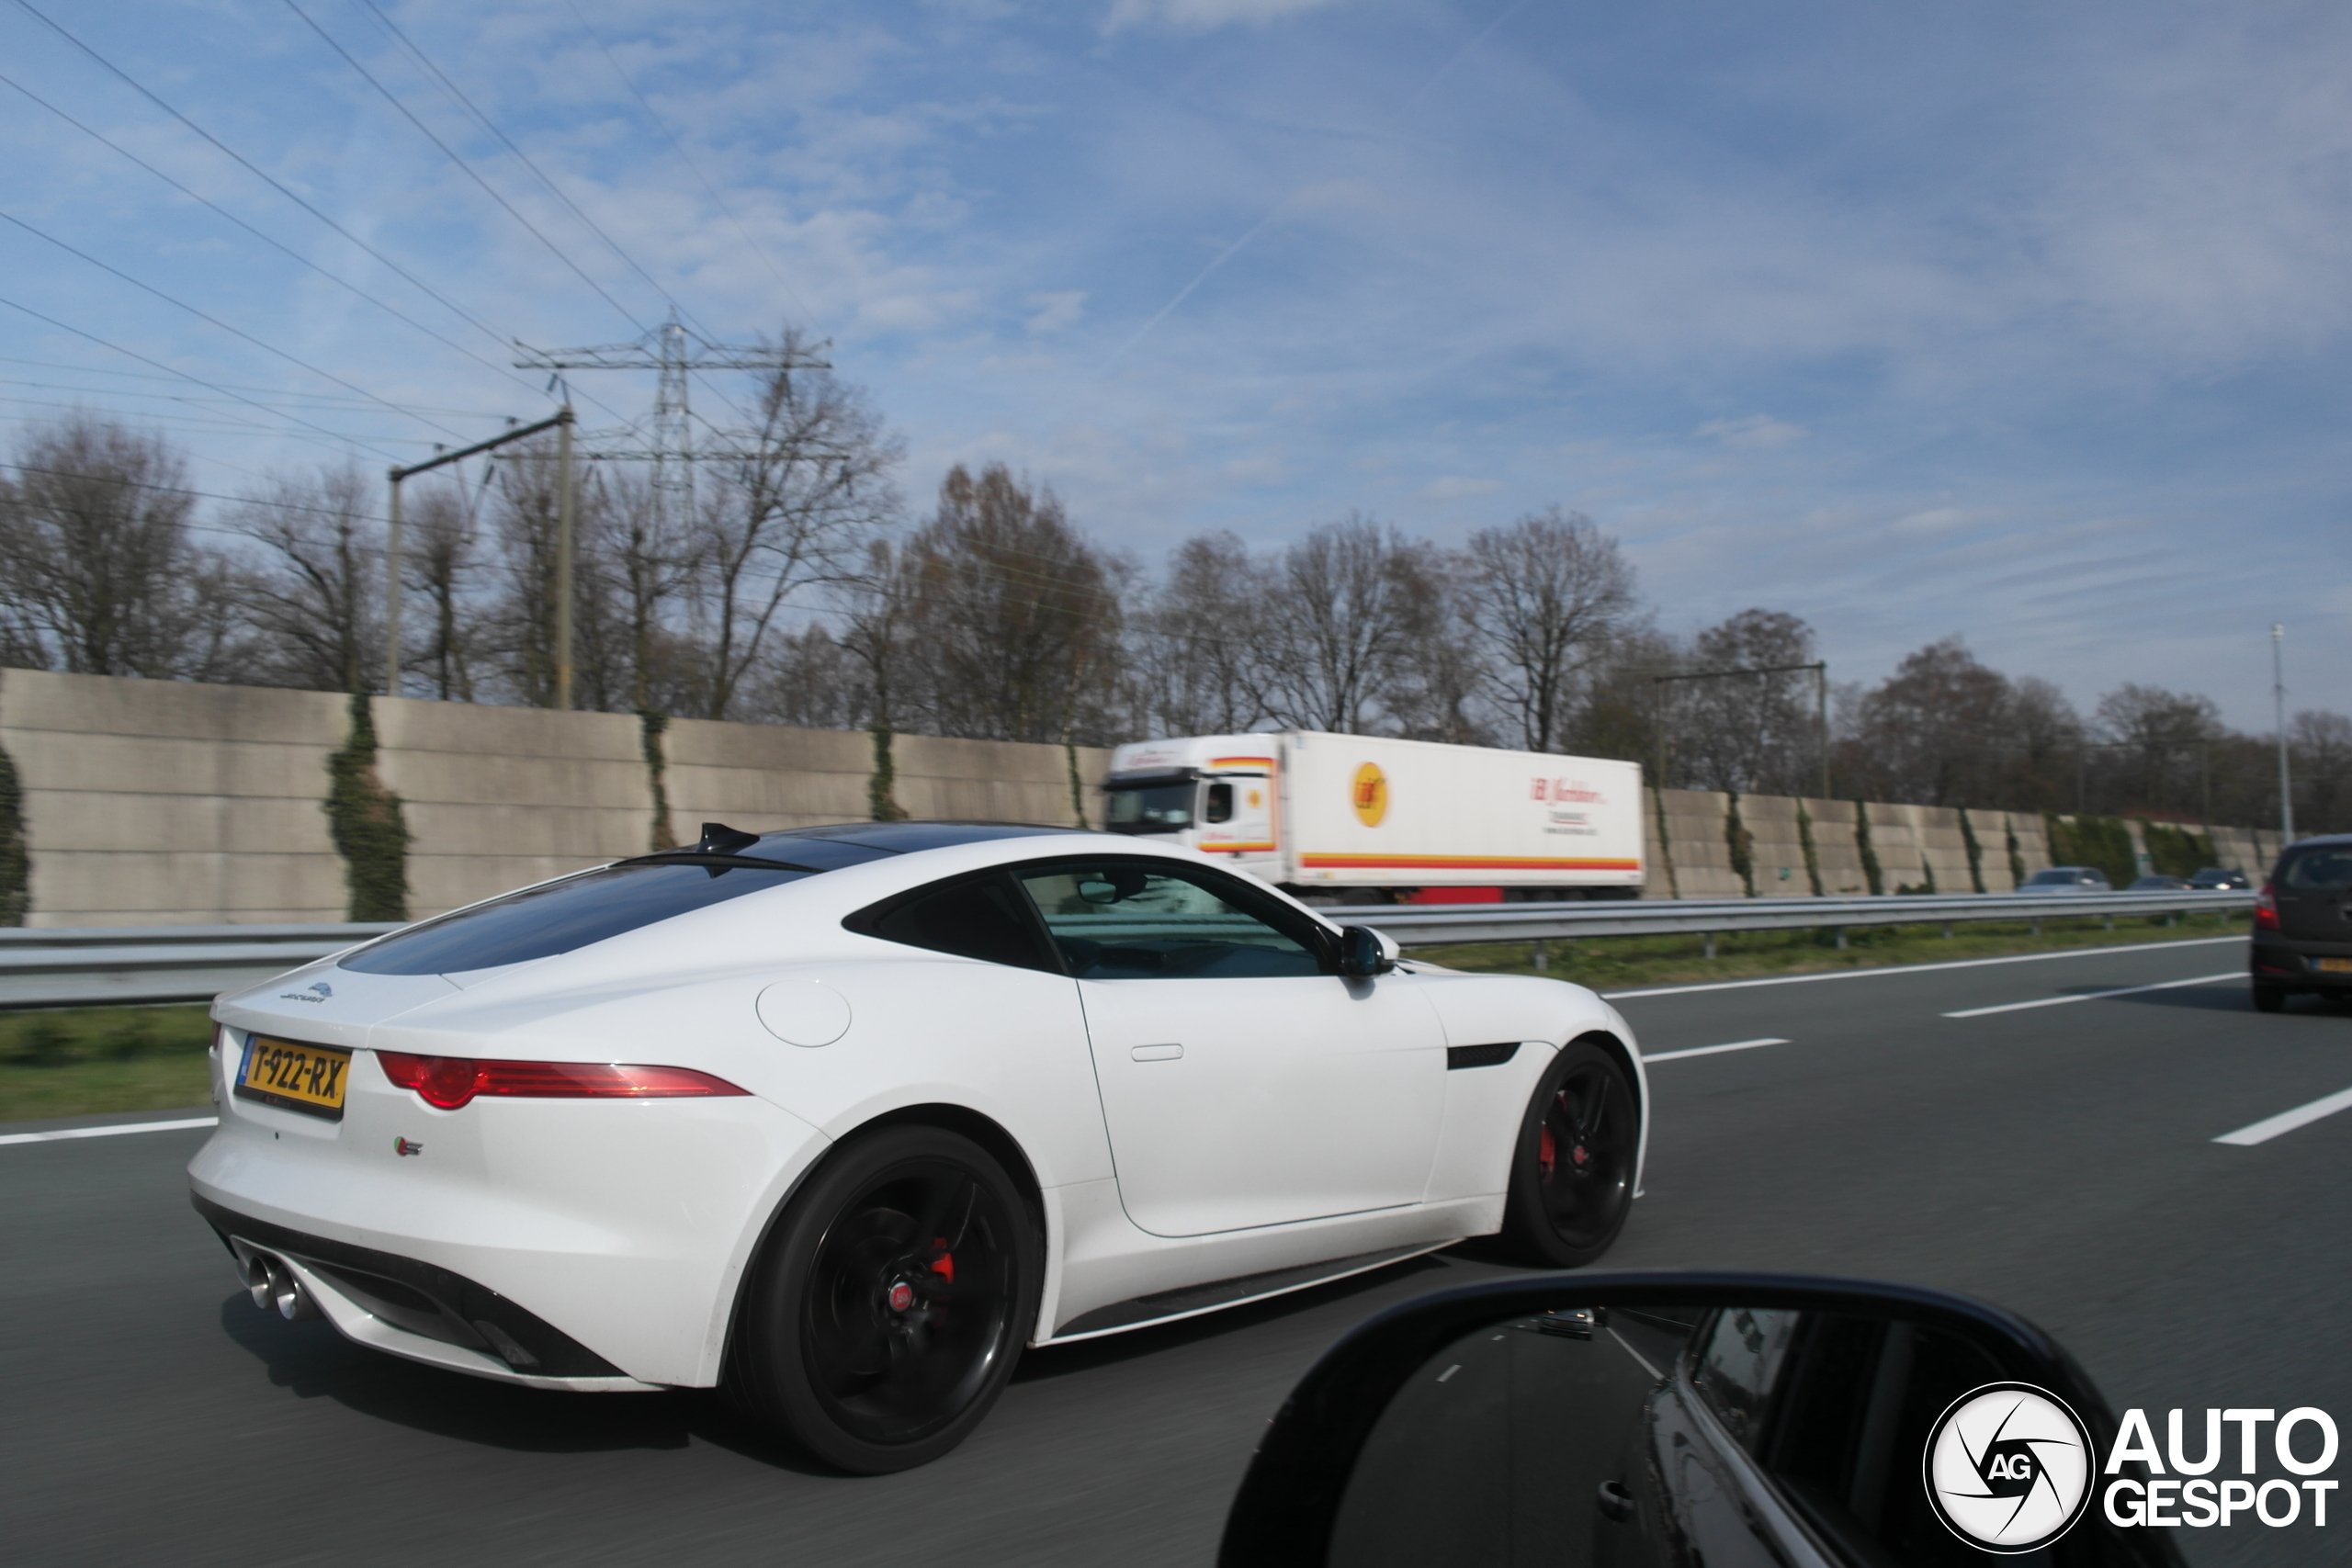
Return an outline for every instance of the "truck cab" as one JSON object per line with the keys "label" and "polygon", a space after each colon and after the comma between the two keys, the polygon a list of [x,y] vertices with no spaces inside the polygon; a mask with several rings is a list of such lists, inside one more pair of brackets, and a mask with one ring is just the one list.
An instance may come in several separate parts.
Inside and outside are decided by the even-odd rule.
{"label": "truck cab", "polygon": [[1104,827],[1110,832],[1157,836],[1244,865],[1271,867],[1280,855],[1280,739],[1272,735],[1229,735],[1133,743],[1114,750],[1105,787]]}

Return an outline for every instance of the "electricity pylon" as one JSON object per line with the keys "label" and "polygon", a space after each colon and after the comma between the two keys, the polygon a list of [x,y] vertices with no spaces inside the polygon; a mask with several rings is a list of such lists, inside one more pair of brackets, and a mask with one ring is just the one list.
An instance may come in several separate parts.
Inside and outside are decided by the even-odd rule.
{"label": "electricity pylon", "polygon": [[746,456],[754,440],[750,433],[718,432],[715,446],[698,450],[694,437],[689,377],[695,370],[830,369],[830,361],[785,349],[715,344],[683,325],[673,312],[662,325],[629,343],[541,352],[516,343],[524,356],[514,362],[517,367],[556,370],[656,370],[659,374],[655,406],[644,425],[583,433],[585,459],[648,461],[651,466],[656,503],[668,515],[682,519],[692,514],[695,462]]}

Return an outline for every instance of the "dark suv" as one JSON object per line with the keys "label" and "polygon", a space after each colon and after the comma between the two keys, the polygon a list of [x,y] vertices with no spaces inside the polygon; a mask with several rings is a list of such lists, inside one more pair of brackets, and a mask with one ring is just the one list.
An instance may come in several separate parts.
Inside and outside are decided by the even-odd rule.
{"label": "dark suv", "polygon": [[2289,992],[2352,993],[2352,834],[2303,840],[2288,847],[2256,898],[2251,957],[2252,991],[2256,1007],[2262,1011],[2278,1011]]}

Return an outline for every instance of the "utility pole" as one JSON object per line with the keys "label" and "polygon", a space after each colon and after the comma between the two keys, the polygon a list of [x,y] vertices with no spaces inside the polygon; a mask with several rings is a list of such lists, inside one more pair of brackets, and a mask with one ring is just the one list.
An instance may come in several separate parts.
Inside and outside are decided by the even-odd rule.
{"label": "utility pole", "polygon": [[652,370],[658,373],[655,405],[644,426],[588,433],[587,460],[650,462],[656,502],[666,518],[683,518],[692,514],[695,462],[743,457],[755,443],[749,432],[718,432],[716,449],[696,450],[690,395],[690,373],[699,370],[776,370],[831,368],[825,358],[782,349],[712,343],[678,322],[674,313],[660,326],[633,342],[548,351],[537,351],[518,343],[515,367],[554,370]]}
{"label": "utility pole", "polygon": [[572,444],[573,412],[567,401],[554,416],[455,451],[439,454],[421,464],[390,468],[386,592],[387,636],[385,682],[387,695],[398,695],[401,652],[402,481],[410,478],[553,429],[560,432],[557,639],[558,707],[571,706],[571,557],[574,525]]}
{"label": "utility pole", "polygon": [[2278,782],[2280,800],[2280,828],[2282,845],[2295,840],[2286,708],[2286,690],[2283,680],[2283,624],[2274,623],[2271,627],[2274,654],[2274,694],[2277,728]]}

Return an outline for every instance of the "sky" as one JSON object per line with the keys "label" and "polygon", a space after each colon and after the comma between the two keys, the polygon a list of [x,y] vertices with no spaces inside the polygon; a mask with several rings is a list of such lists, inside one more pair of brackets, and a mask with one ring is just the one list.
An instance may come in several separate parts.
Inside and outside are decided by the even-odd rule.
{"label": "sky", "polygon": [[[545,373],[509,369],[514,341],[544,349],[633,340],[672,311],[717,343],[806,329],[907,439],[902,489],[920,511],[949,464],[1001,461],[1056,491],[1082,526],[1149,569],[1189,535],[1225,528],[1264,548],[1357,512],[1445,544],[1558,502],[1620,538],[1664,627],[1685,632],[1757,604],[1805,617],[1839,682],[1880,680],[1912,648],[1956,634],[1994,668],[2054,679],[2084,707],[2125,680],[2207,693],[2243,728],[2271,724],[2271,623],[2286,623],[2290,705],[2352,710],[2352,8],[2322,4],[1603,6],[1555,0],[0,0],[0,424],[93,407],[154,425],[188,448],[198,489],[231,495],[275,468],[355,460],[374,470],[552,412]],[[583,371],[571,386],[592,431],[645,418],[650,376]],[[698,380],[695,412],[724,427],[741,377]]]}

